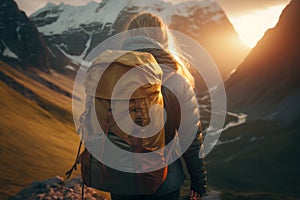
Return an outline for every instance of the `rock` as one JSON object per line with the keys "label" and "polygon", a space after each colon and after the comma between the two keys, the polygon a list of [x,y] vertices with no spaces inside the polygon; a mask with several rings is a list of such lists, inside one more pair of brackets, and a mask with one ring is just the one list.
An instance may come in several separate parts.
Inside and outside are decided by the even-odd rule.
{"label": "rock", "polygon": [[31,186],[35,188],[38,188],[40,186],[40,182],[38,181],[34,181],[36,182],[33,182]]}
{"label": "rock", "polygon": [[[81,199],[81,180],[80,176],[76,176],[75,178],[65,181],[64,178],[56,176],[58,177],[51,178],[47,180],[41,181],[36,181],[32,183],[30,187],[26,188],[18,193],[17,195],[11,198],[11,200],[21,200],[25,199],[32,200],[40,199],[47,200],[66,200]],[[84,187],[84,199],[94,200],[99,199],[105,199],[98,193],[100,192],[92,188]]]}
{"label": "rock", "polygon": [[[61,177],[57,177],[51,178],[47,180],[41,181],[37,181],[33,182],[29,188],[26,188],[18,193],[18,194],[9,200],[24,200],[22,199],[31,200],[68,200],[81,199],[81,179],[80,175],[66,181]],[[109,195],[105,195],[99,191],[85,186],[84,191],[84,199],[89,200],[110,200]],[[202,200],[220,200],[220,192],[216,191],[210,191],[206,197],[202,198]],[[189,200],[186,197],[185,200]]]}
{"label": "rock", "polygon": [[221,192],[215,191],[211,191],[207,194],[209,195],[202,198],[204,200],[221,200],[220,196]]}

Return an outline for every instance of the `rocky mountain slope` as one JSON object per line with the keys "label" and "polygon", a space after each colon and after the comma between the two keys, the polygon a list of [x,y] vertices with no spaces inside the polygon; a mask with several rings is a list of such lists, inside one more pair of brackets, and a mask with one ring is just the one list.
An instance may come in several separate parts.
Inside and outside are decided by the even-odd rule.
{"label": "rocky mountain slope", "polygon": [[1,0],[0,5],[0,59],[10,63],[20,64],[24,68],[31,66],[34,66],[46,72],[49,68],[49,52],[45,41],[38,31],[36,27],[28,18],[24,12],[19,10],[18,6],[16,4],[13,0]]}

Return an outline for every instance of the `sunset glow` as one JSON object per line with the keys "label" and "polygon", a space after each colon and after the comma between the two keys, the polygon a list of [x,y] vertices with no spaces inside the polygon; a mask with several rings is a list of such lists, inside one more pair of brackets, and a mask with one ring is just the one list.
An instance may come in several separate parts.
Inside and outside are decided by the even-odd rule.
{"label": "sunset glow", "polygon": [[243,42],[249,46],[249,47],[253,48],[256,44],[262,37],[267,29],[274,27],[277,23],[281,13],[285,6],[286,5],[281,5],[279,6],[274,6],[264,10],[258,10],[250,14],[244,15],[240,17],[235,18],[231,18],[230,20],[238,33]]}

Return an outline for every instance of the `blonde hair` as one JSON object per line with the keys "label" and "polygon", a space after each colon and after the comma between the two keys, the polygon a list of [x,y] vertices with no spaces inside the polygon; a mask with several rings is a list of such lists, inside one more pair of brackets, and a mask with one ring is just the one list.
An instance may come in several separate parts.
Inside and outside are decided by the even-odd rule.
{"label": "blonde hair", "polygon": [[[162,46],[167,47],[168,43],[168,36],[167,32],[166,27],[162,19],[152,13],[148,12],[144,12],[134,16],[129,22],[126,27],[126,31],[127,30],[137,29],[134,34],[139,34],[143,36],[148,36],[148,37],[153,39],[161,44]],[[160,29],[142,29],[145,28],[150,28],[148,27],[158,28]],[[155,31],[155,33],[154,34],[151,30]]]}
{"label": "blonde hair", "polygon": [[[168,30],[165,24],[161,18],[154,14],[150,12],[143,12],[134,16],[129,22],[126,27],[126,30],[130,30],[135,29],[140,35],[149,37],[160,43],[170,55],[172,59],[176,64],[173,68],[180,74],[188,80],[190,84],[194,87],[194,78],[188,69],[190,66],[187,61],[179,52],[180,52],[171,34]],[[149,29],[142,29],[145,28],[150,28],[148,27],[158,28],[160,29],[155,29],[154,34],[149,34]],[[169,48],[172,47],[172,49]]]}

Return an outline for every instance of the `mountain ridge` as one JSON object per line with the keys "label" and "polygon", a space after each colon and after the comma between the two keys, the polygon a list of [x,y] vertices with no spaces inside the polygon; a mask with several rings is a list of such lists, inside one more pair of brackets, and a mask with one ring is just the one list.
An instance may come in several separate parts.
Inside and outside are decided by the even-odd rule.
{"label": "mountain ridge", "polygon": [[[298,54],[300,50],[300,39],[299,41],[300,30],[299,26],[297,26],[300,15],[298,11],[300,8],[300,1],[293,1],[284,9],[278,23],[274,28],[267,31],[264,36],[253,49],[231,77],[225,83],[227,90],[229,106],[227,107],[236,111],[250,112],[250,118],[261,117],[267,117],[262,115],[266,112],[269,115],[275,112],[276,108],[281,102],[295,91],[300,88],[300,82],[298,78],[298,75],[300,71],[300,58]],[[258,112],[260,108],[264,112]],[[269,105],[265,103],[269,101]]]}
{"label": "mountain ridge", "polygon": [[161,16],[166,22],[170,28],[183,33],[189,36],[205,47],[216,62],[220,70],[223,77],[227,77],[235,67],[239,64],[249,51],[249,49],[240,39],[226,15],[219,5],[215,1],[207,0],[199,2],[188,2],[177,4],[168,3],[160,0],[149,1],[145,0],[124,0],[120,1],[104,1],[100,3],[91,2],[86,5],[77,7],[64,4],[56,5],[50,4],[32,14],[30,18],[37,26],[39,30],[43,35],[52,53],[57,59],[53,65],[59,65],[61,69],[68,65],[76,65],[80,64],[87,54],[97,45],[109,37],[124,30],[124,26],[133,15],[143,11],[150,11]]}

